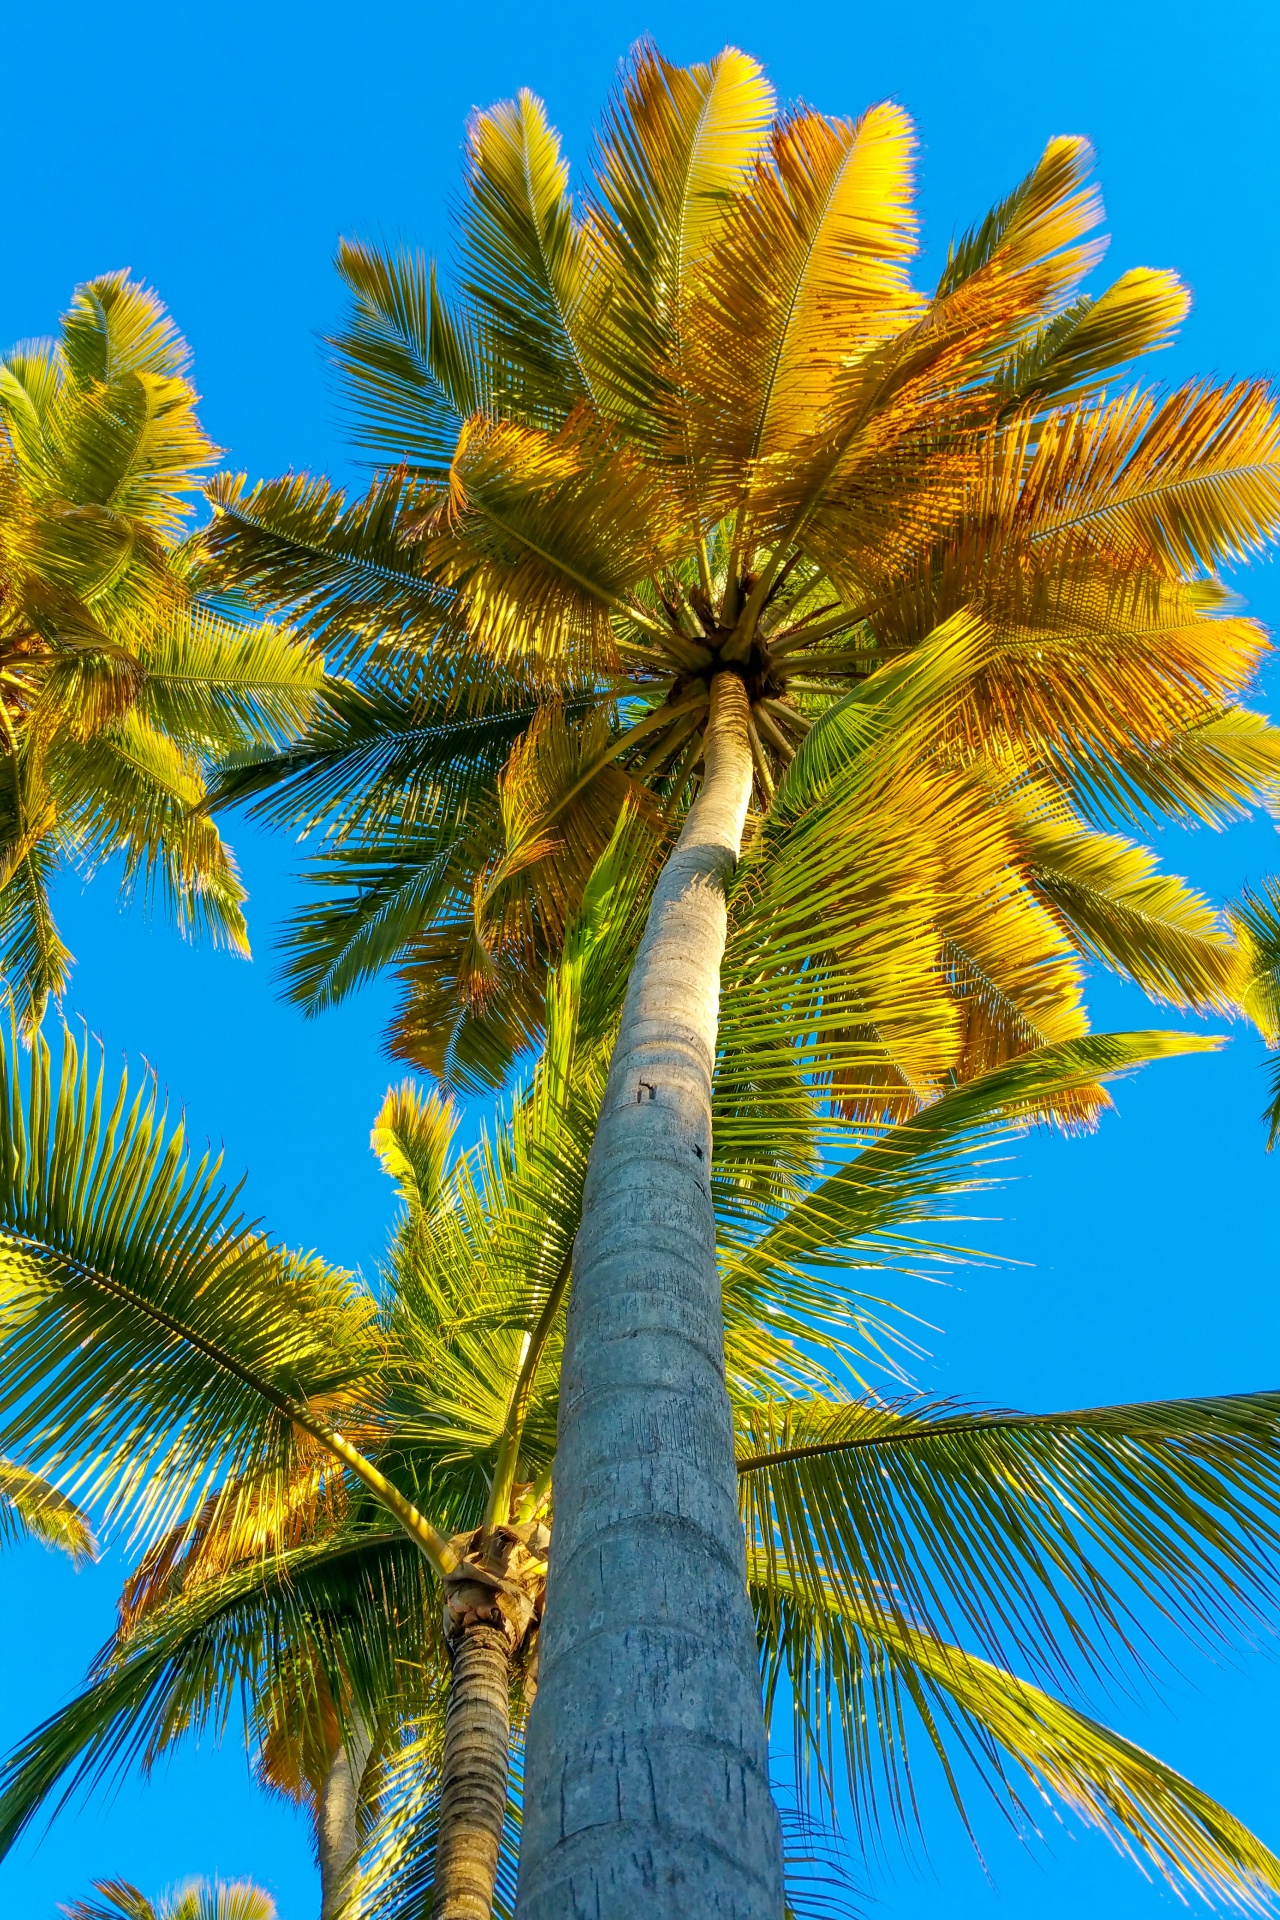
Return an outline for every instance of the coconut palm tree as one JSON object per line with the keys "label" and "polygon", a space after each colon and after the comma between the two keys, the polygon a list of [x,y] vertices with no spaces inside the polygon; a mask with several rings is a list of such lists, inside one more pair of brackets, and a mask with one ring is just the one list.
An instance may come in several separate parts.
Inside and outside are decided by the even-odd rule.
{"label": "coconut palm tree", "polygon": [[[651,794],[662,864],[601,1116],[576,1249],[542,1687],[532,1725],[521,1876],[524,1920],[557,1920],[571,1898],[604,1915],[712,1897],[721,1912],[776,1919],[782,1896],[736,1506],[709,1183],[713,1070],[731,1075],[748,1032],[758,1045],[733,1124],[777,1137],[817,1100],[832,1118],[884,1122],[1025,1048],[1082,1033],[1078,957],[1099,957],[1178,1005],[1231,1004],[1235,958],[1214,912],[1116,828],[1153,818],[1220,819],[1275,781],[1277,734],[1240,704],[1265,641],[1231,606],[1213,570],[1270,539],[1280,516],[1280,427],[1261,383],[1115,392],[1115,369],[1168,340],[1187,304],[1173,275],[1137,268],[1097,297],[1081,294],[1099,213],[1083,141],[1060,138],[1003,202],[957,242],[931,295],[912,288],[911,126],[892,104],[847,121],[774,106],[764,75],[737,51],[679,70],[646,45],[633,57],[605,122],[594,176],[577,203],[541,105],[526,93],[472,121],[455,293],[418,257],[343,247],[355,311],[337,346],[364,442],[385,473],[352,504],[318,479],[218,483],[209,546],[219,576],[296,613],[351,671],[329,722],[286,758],[250,756],[224,790],[328,831],[318,901],[290,934],[296,990],[317,1006],[390,961],[408,989],[392,1038],[402,1054],[459,1083],[495,1081],[539,1026],[541,981],[584,878],[627,794]],[[627,1604],[601,1612],[596,1569]]]}
{"label": "coconut palm tree", "polygon": [[177,548],[204,470],[218,455],[197,420],[187,347],[155,295],[119,272],[78,288],[56,341],[27,342],[0,361],[0,967],[28,1017],[38,1022],[49,994],[61,996],[72,960],[59,936],[48,897],[55,872],[69,863],[84,871],[117,857],[125,890],[166,894],[181,926],[246,951],[242,888],[229,851],[203,807],[208,767],[226,751],[277,747],[314,714],[321,667],[310,651],[282,632],[237,621],[196,599]]}
{"label": "coconut palm tree", "polygon": [[251,1883],[194,1880],[153,1902],[126,1881],[104,1881],[93,1882],[96,1899],[77,1902],[63,1910],[70,1920],[276,1920],[276,1907],[269,1894]]}
{"label": "coconut palm tree", "polygon": [[[57,1096],[38,1047],[23,1092],[19,1049],[5,1054],[0,1219],[8,1270],[0,1377],[4,1431],[57,1444],[111,1510],[159,1531],[89,1688],[13,1756],[0,1809],[0,1841],[9,1845],[52,1790],[139,1753],[147,1760],[248,1697],[268,1779],[311,1790],[321,1832],[348,1824],[324,1887],[330,1912],[350,1890],[356,1776],[373,1826],[358,1895],[365,1915],[418,1911],[427,1888],[445,1920],[509,1911],[516,1818],[508,1799],[509,1745],[532,1687],[555,1453],[566,1288],[592,1130],[645,891],[643,865],[625,828],[598,869],[549,995],[547,1048],[505,1131],[450,1162],[451,1118],[439,1099],[393,1090],[373,1135],[405,1203],[381,1301],[243,1227],[212,1166],[184,1167],[182,1133],[122,1089],[111,1118],[70,1041]],[[1072,1110],[1076,1094],[1140,1059],[1197,1045],[1189,1036],[1097,1036],[1020,1057],[903,1121],[837,1170],[798,1181],[789,1199],[737,1172],[720,1178],[721,1266],[739,1498],[767,1702],[790,1699],[802,1789],[824,1810],[842,1753],[861,1818],[905,1805],[903,1734],[913,1710],[944,1756],[967,1750],[1007,1795],[1001,1755],[1172,1875],[1242,1897],[1280,1878],[1280,1862],[1195,1788],[1060,1697],[1132,1645],[1134,1594],[1210,1633],[1266,1591],[1280,1508],[1274,1462],[1280,1395],[1032,1416],[980,1414],[856,1389],[884,1373],[893,1321],[858,1275],[926,1257],[914,1229],[970,1184],[963,1149],[1032,1115]]]}

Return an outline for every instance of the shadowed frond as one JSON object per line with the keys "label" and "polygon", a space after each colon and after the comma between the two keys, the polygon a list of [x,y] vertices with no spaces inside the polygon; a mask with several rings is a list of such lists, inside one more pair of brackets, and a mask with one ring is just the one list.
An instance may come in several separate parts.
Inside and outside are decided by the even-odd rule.
{"label": "shadowed frond", "polygon": [[376,481],[364,496],[349,504],[344,494],[326,481],[291,475],[247,490],[244,478],[223,475],[206,489],[215,517],[199,538],[207,576],[215,586],[235,588],[262,604],[286,609],[305,633],[324,640],[334,671],[347,655],[360,656],[380,641],[423,645],[448,625],[453,597],[432,582],[408,538],[407,515],[420,504],[420,491],[398,475]]}
{"label": "shadowed frond", "polygon": [[353,299],[342,331],[330,341],[361,448],[423,477],[444,478],[461,423],[476,406],[478,381],[473,344],[460,330],[438,291],[435,264],[404,248],[394,253],[343,239],[337,255],[337,268]]}

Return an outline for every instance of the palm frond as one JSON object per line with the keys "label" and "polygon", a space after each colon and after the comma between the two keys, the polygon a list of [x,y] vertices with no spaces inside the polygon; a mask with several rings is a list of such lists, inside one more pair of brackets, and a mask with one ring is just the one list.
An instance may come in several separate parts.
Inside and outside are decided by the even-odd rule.
{"label": "palm frond", "polygon": [[1123,362],[1167,345],[1190,307],[1190,295],[1175,274],[1138,267],[1124,274],[1099,297],[1083,296],[1052,320],[1016,354],[1000,377],[1010,405],[1059,404],[1068,396],[1077,400],[1100,388]]}
{"label": "palm frond", "polygon": [[408,540],[407,515],[418,503],[418,491],[398,475],[376,481],[364,496],[349,504],[344,494],[324,480],[292,475],[247,489],[243,478],[222,475],[206,489],[215,517],[201,535],[207,578],[214,586],[237,589],[258,603],[288,609],[304,633],[326,642],[331,669],[337,670],[346,656],[360,656],[381,641],[428,645],[449,621],[452,597],[424,575],[416,550]]}
{"label": "palm frond", "polygon": [[1054,1796],[1081,1819],[1100,1828],[1120,1851],[1170,1884],[1249,1911],[1266,1912],[1280,1886],[1280,1861],[1240,1822],[1174,1770],[1089,1716],[994,1664],[977,1658],[874,1605],[852,1604],[833,1594],[817,1605],[808,1589],[795,1591],[780,1570],[765,1583],[757,1564],[751,1569],[766,1686],[771,1700],[784,1674],[790,1683],[800,1738],[812,1764],[828,1767],[835,1753],[830,1737],[833,1714],[854,1737],[848,1758],[855,1808],[865,1838],[874,1840],[883,1816],[901,1822],[915,1815],[909,1740],[920,1739],[937,1757],[967,1824],[960,1756],[1019,1827],[1036,1829],[1018,1785],[1019,1774],[1038,1796]]}
{"label": "palm frond", "polygon": [[1059,1682],[1120,1654],[1140,1661],[1145,1639],[1132,1604],[1138,1598],[1204,1640],[1256,1619],[1274,1585],[1280,1514],[1280,1483],[1272,1470],[1280,1394],[1266,1393],[1039,1415],[993,1413],[924,1403],[802,1400],[739,1409],[739,1473],[749,1539],[764,1561],[784,1567],[792,1587],[851,1595],[945,1638],[974,1640],[987,1656]]}
{"label": "palm frond", "polygon": [[150,1767],[185,1738],[224,1738],[237,1707],[253,1703],[242,1733],[247,1743],[259,1739],[278,1706],[300,1697],[305,1705],[322,1687],[327,1707],[375,1722],[388,1711],[439,1716],[445,1665],[436,1606],[431,1602],[421,1558],[402,1535],[356,1522],[288,1550],[182,1584],[174,1597],[148,1610],[96,1657],[86,1689],[33,1732],[7,1760],[0,1793],[0,1849],[7,1851],[41,1812],[52,1812],[74,1795],[109,1785],[130,1765]]}
{"label": "palm frond", "polygon": [[192,1162],[182,1124],[168,1119],[153,1082],[108,1090],[101,1060],[91,1072],[90,1049],[64,1034],[56,1083],[49,1048],[37,1037],[24,1068],[20,1043],[12,1031],[0,1052],[0,1245],[4,1270],[0,1301],[6,1360],[0,1415],[6,1450],[29,1456],[50,1450],[77,1463],[72,1495],[84,1491],[110,1515],[129,1515],[142,1531],[165,1531],[225,1475],[254,1474],[264,1501],[286,1489],[295,1457],[297,1423],[316,1419],[323,1408],[357,1407],[371,1358],[371,1306],[349,1280],[315,1260],[276,1249],[243,1218],[212,1154]]}
{"label": "palm frond", "polygon": [[474,347],[448,310],[438,289],[435,265],[405,248],[393,252],[343,239],[336,263],[353,301],[342,331],[330,341],[361,447],[376,458],[424,477],[441,478],[447,473],[461,422],[475,409],[479,387]]}
{"label": "palm frond", "polygon": [[42,1476],[12,1460],[0,1458],[0,1537],[30,1537],[64,1550],[77,1565],[96,1556],[97,1547],[88,1521],[79,1507]]}
{"label": "palm frond", "polygon": [[[1280,881],[1268,880],[1261,893],[1247,890],[1229,911],[1240,940],[1244,1011],[1253,1019],[1269,1049],[1280,1047]],[[1263,1116],[1269,1128],[1268,1146],[1273,1148],[1280,1133],[1280,1061],[1273,1069],[1272,1098]]]}
{"label": "palm frond", "polygon": [[474,115],[468,128],[466,194],[461,213],[461,280],[482,360],[484,394],[492,411],[536,426],[559,426],[590,389],[578,339],[579,311],[585,294],[585,250],[568,193],[568,167],[540,100],[524,89],[513,99]]}
{"label": "palm frond", "polygon": [[[758,65],[735,48],[726,48],[708,63],[682,68],[667,62],[649,41],[642,41],[631,54],[601,135],[591,207],[591,240],[601,249],[607,294],[597,295],[588,313],[594,387],[625,432],[658,451],[680,450],[691,467],[700,453],[683,412],[681,390],[691,384],[687,333],[700,276],[767,135],[774,96]],[[694,530],[700,533],[705,517],[697,496],[696,476],[689,480]]]}

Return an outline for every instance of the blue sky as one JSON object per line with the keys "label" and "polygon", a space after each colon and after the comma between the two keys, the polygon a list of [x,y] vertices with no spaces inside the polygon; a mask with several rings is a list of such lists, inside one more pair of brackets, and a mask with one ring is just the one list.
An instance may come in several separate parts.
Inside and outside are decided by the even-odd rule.
{"label": "blue sky", "polygon": [[[418,6],[387,0],[91,6],[65,0],[55,9],[12,9],[5,21],[1,345],[50,329],[77,281],[125,265],[157,286],[194,346],[206,422],[234,465],[256,476],[296,466],[348,471],[318,341],[339,310],[330,256],[340,232],[444,247],[466,113],[528,84],[545,98],[578,163],[621,54],[647,30],[674,59],[700,58],[731,40],[765,60],[780,93],[844,114],[891,95],[917,120],[925,243],[931,255],[1018,179],[1052,133],[1086,133],[1096,144],[1113,237],[1109,267],[1176,266],[1194,288],[1196,308],[1162,375],[1277,371],[1276,9],[1264,0],[1226,0],[1215,8],[1083,0],[1071,10],[902,0],[894,7],[625,4]],[[912,1303],[939,1328],[919,1378],[928,1390],[1037,1409],[1280,1383],[1273,1248],[1280,1161],[1262,1153],[1260,1048],[1241,1032],[1220,1057],[1165,1064],[1119,1090],[1119,1111],[1088,1141],[1030,1140],[969,1238],[1018,1261]],[[119,912],[108,882],[66,888],[58,907],[79,963],[72,1002],[115,1056],[146,1057],[198,1132],[219,1141],[273,1230],[352,1265],[375,1263],[390,1200],[366,1146],[369,1122],[391,1073],[377,1046],[385,1003],[377,991],[312,1024],[276,998],[272,934],[291,898],[292,849],[238,826],[233,838],[250,884],[254,963],[187,948],[167,926]],[[234,1737],[220,1751],[188,1751],[152,1780],[76,1807],[0,1866],[0,1906],[42,1920],[98,1875],[124,1875],[153,1891],[191,1873],[251,1874],[276,1893],[284,1920],[308,1920],[318,1902],[304,1823],[254,1791]],[[924,1781],[929,1862],[875,1880],[870,1911],[915,1920],[944,1906],[954,1920],[1144,1920],[1175,1908],[1097,1840],[1045,1819],[1046,1844],[1026,1853],[985,1819],[986,1877],[932,1781]],[[1114,1723],[1194,1776],[1280,1848],[1280,1666],[1266,1649],[1214,1665],[1176,1648],[1177,1669],[1160,1693],[1110,1703]],[[1,1746],[65,1699],[109,1629],[119,1562],[76,1575],[39,1549],[20,1549],[0,1564]],[[1219,895],[1278,865],[1272,828],[1256,822],[1217,836],[1165,835],[1167,861]],[[1098,1027],[1155,1023],[1133,993],[1102,980],[1093,999]],[[1257,567],[1236,582],[1263,619],[1280,620],[1276,569]]]}

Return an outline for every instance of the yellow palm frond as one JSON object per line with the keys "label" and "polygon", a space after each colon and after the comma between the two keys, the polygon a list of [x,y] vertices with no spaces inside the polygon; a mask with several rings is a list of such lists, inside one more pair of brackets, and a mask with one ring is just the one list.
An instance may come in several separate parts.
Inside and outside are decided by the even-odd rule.
{"label": "yellow palm frond", "polygon": [[568,166],[541,102],[525,89],[517,97],[472,117],[467,138],[467,193],[462,222],[462,282],[475,330],[480,382],[492,411],[532,425],[558,427],[591,390],[579,343],[579,315],[586,289],[586,252],[568,193]]}
{"label": "yellow palm frond", "polygon": [[454,460],[449,499],[423,522],[420,550],[433,578],[457,593],[469,619],[472,642],[500,660],[521,658],[565,683],[574,677],[608,670],[618,660],[611,615],[634,612],[628,597],[678,553],[677,502],[632,454],[607,440],[584,407],[555,435],[476,417],[463,431]]}
{"label": "yellow palm frond", "polygon": [[[697,384],[688,365],[690,306],[704,264],[713,254],[734,200],[766,137],[774,96],[757,63],[728,47],[706,65],[675,67],[644,41],[634,53],[602,132],[590,218],[590,243],[598,252],[589,344],[598,388],[628,437],[671,454],[686,468],[685,486],[697,488],[693,465],[697,452],[682,397]],[[694,494],[692,531],[700,534],[703,519]]]}
{"label": "yellow palm frond", "polygon": [[902,109],[883,104],[851,124],[801,109],[778,122],[769,159],[761,161],[726,223],[723,239],[703,265],[689,320],[687,361],[695,456],[709,466],[718,482],[716,497],[726,501],[748,490],[755,467],[789,455],[824,422],[836,377],[874,344],[901,331],[921,304],[908,285],[905,268],[915,248],[915,223],[910,199],[913,134]]}

